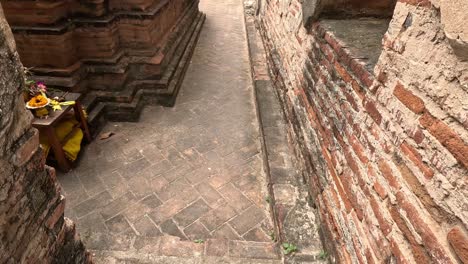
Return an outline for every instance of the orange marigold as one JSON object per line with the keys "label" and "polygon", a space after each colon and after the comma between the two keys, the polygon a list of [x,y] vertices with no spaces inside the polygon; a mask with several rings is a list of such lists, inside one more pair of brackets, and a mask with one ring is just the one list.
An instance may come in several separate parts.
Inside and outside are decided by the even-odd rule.
{"label": "orange marigold", "polygon": [[47,98],[41,95],[38,95],[34,97],[28,102],[28,105],[31,107],[39,107],[47,105],[48,101]]}

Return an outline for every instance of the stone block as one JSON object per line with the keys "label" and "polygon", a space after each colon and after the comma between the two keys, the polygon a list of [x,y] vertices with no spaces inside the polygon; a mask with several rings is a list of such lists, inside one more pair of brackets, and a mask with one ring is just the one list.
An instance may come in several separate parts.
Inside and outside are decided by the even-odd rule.
{"label": "stone block", "polygon": [[13,163],[16,166],[22,166],[31,159],[31,158],[39,149],[39,132],[35,129],[31,129],[20,138],[16,143],[16,148],[15,153],[13,157]]}

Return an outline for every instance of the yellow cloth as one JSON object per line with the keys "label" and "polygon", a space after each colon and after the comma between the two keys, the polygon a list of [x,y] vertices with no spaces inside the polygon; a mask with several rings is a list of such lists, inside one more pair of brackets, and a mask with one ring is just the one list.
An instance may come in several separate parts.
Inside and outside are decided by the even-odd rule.
{"label": "yellow cloth", "polygon": [[[61,122],[55,127],[55,132],[59,141],[63,141],[68,134],[73,133],[73,135],[64,143],[63,148],[66,157],[71,161],[75,161],[80,151],[81,147],[81,142],[83,137],[83,133],[81,129],[77,127],[75,129],[74,126],[79,123],[73,117],[72,119],[68,119]],[[50,146],[47,136],[42,133],[40,135],[40,143],[44,151],[46,156],[48,156],[51,147]],[[77,131],[72,132],[73,129]]]}

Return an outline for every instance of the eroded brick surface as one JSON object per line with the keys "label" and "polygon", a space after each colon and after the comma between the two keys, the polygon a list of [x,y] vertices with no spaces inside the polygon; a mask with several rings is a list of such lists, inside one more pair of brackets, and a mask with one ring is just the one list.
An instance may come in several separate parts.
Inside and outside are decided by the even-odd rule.
{"label": "eroded brick surface", "polygon": [[[339,263],[378,263],[392,261],[400,263],[456,263],[465,261],[466,249],[461,245],[465,239],[467,224],[467,188],[466,184],[468,148],[466,90],[468,63],[458,54],[463,49],[451,41],[448,33],[452,22],[462,19],[467,7],[448,0],[437,7],[439,1],[419,0],[400,0],[391,8],[392,20],[388,22],[387,17],[355,19],[340,15],[340,8],[334,9],[335,15],[332,20],[325,15],[321,17],[314,16],[313,7],[319,7],[316,1],[263,1],[257,22],[264,40],[277,94],[287,120],[288,132],[298,160],[296,168],[302,175],[309,188],[312,203],[318,207],[324,246]],[[290,219],[285,205],[276,205],[279,219]],[[458,6],[450,17],[439,12],[445,6]],[[282,183],[284,173],[272,170],[272,179]],[[372,9],[373,4],[385,1],[356,1],[363,7]],[[463,25],[455,23],[452,29],[461,30]]]}

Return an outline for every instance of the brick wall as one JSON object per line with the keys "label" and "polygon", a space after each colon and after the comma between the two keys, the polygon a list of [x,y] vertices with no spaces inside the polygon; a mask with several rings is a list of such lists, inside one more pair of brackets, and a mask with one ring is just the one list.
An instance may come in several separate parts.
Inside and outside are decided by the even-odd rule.
{"label": "brick wall", "polygon": [[54,170],[45,166],[42,152],[39,146],[39,138],[37,130],[30,128],[31,114],[26,111],[22,100],[23,78],[21,66],[12,34],[5,20],[0,5],[0,66],[0,120],[0,263],[91,263],[91,257],[86,251],[77,234],[73,223],[64,217],[65,200],[60,191]]}
{"label": "brick wall", "polygon": [[272,76],[289,125],[289,137],[298,158],[297,168],[301,171],[310,187],[310,193],[318,209],[324,243],[331,254],[339,263],[468,263],[468,185],[468,63],[454,53],[444,33],[438,9],[428,1],[416,1],[400,0],[397,4],[389,28],[382,41],[382,52],[373,70],[328,28],[324,27],[320,19],[307,29],[303,26],[302,1],[296,0],[283,1],[271,0],[262,2],[258,20],[268,53]]}
{"label": "brick wall", "polygon": [[205,17],[198,9],[199,0],[63,0],[32,0],[18,1],[0,0],[16,41],[17,49],[24,66],[29,67],[33,80],[44,82],[48,87],[69,92],[78,92],[83,94],[82,104],[88,113],[88,120],[92,134],[97,134],[107,120],[120,121],[136,121],[145,103],[155,103],[169,106],[174,104],[187,67],[203,24]]}
{"label": "brick wall", "polygon": [[[81,13],[68,12],[61,7],[71,8],[75,7],[72,3],[65,1],[52,2],[48,1],[2,1],[7,19],[13,29],[18,51],[24,66],[38,68],[47,68],[46,72],[61,71],[62,75],[71,71],[75,71],[87,62],[112,63],[121,59],[123,53],[128,57],[147,56],[151,57],[166,44],[168,35],[194,1],[187,0],[181,1],[167,1],[145,0],[140,4],[151,5],[153,10],[138,11],[141,7],[133,1],[119,1],[124,10],[129,9],[123,7],[133,3],[135,5],[130,11],[114,11],[112,0],[104,9],[108,11],[106,19],[95,18],[89,14],[84,14],[87,19],[80,20]],[[46,21],[38,14],[47,14],[54,17]],[[49,59],[57,54],[61,54],[54,60]],[[52,11],[60,7],[62,12]],[[24,21],[29,21],[25,26]]]}

